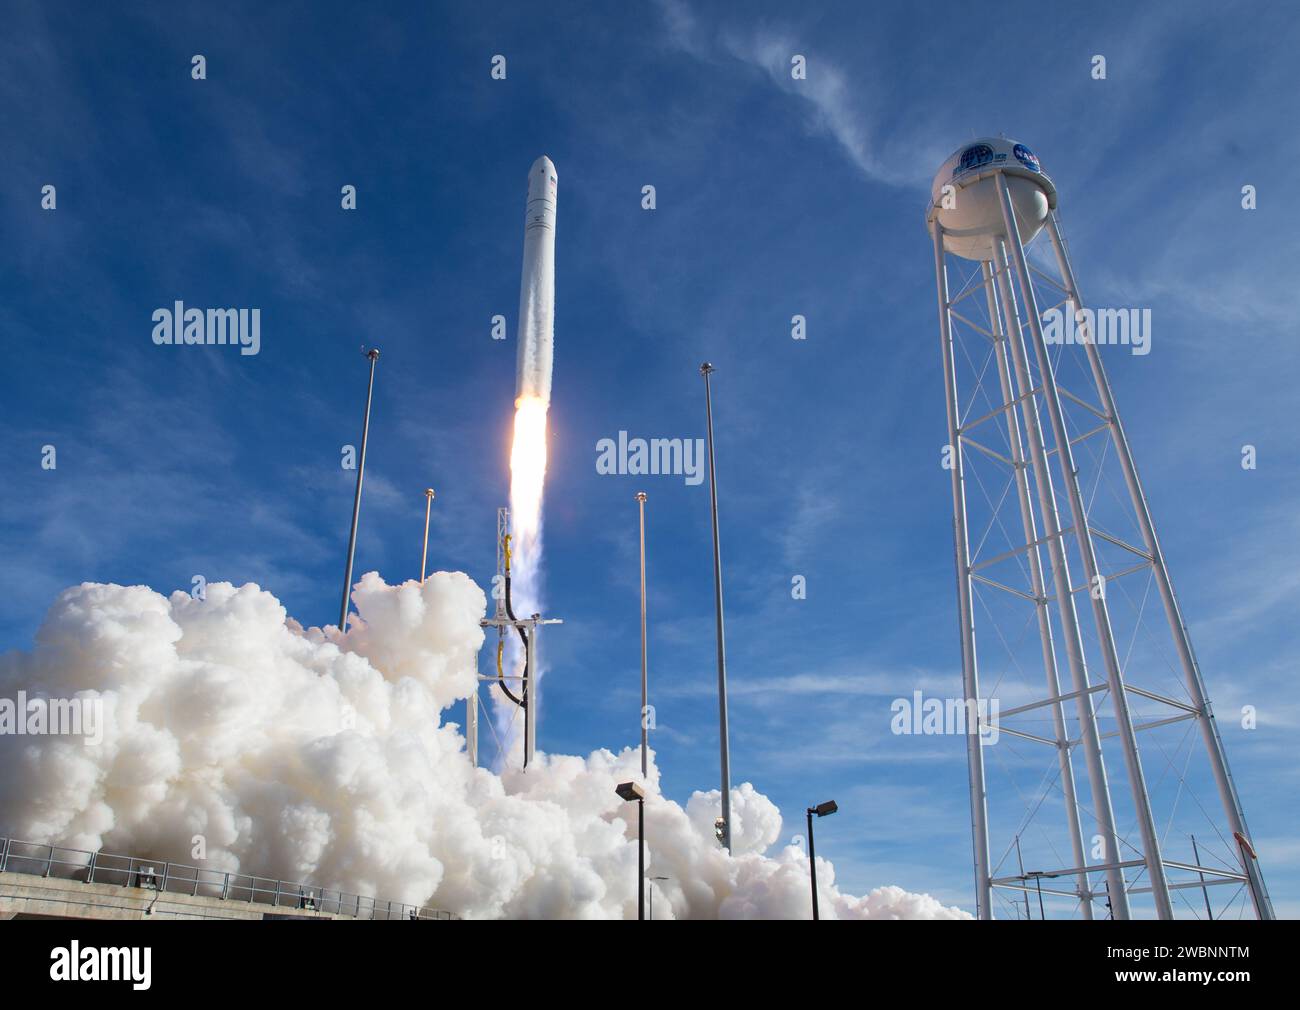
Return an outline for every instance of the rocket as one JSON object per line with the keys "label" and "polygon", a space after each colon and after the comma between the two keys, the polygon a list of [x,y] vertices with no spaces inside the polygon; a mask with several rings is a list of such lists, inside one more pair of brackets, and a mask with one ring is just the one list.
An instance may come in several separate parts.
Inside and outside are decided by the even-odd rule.
{"label": "rocket", "polygon": [[557,182],[556,168],[550,159],[544,155],[536,160],[529,171],[524,232],[524,248],[518,321],[517,400],[536,398],[549,405],[552,376],[554,307],[554,264]]}

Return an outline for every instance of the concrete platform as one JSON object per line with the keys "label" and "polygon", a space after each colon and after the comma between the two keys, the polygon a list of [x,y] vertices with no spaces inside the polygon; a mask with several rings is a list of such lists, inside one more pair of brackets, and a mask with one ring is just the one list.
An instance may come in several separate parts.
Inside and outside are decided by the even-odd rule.
{"label": "concrete platform", "polygon": [[0,920],[32,918],[95,919],[125,920],[134,919],[353,919],[357,917],[261,903],[157,891],[151,888],[129,887],[114,884],[84,883],[73,880],[6,872],[0,874]]}

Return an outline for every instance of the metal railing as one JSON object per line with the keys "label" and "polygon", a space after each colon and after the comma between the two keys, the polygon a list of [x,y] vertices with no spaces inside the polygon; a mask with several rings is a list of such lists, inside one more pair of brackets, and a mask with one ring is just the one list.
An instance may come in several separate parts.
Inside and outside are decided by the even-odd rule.
{"label": "metal railing", "polygon": [[167,893],[183,894],[341,915],[361,919],[452,920],[458,917],[447,911],[316,887],[309,884],[201,868],[179,863],[58,846],[0,837],[0,872],[22,873],[85,883],[116,884]]}

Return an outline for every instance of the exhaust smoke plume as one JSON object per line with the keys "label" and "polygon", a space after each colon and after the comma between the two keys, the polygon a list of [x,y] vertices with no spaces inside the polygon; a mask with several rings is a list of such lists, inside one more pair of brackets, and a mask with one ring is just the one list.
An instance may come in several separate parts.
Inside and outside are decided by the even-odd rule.
{"label": "exhaust smoke plume", "polygon": [[[358,617],[344,636],[334,627],[303,629],[271,594],[254,585],[210,584],[202,601],[180,591],[167,598],[147,588],[85,583],[59,595],[38,632],[33,650],[0,656],[0,694],[99,699],[103,704],[103,742],[88,747],[79,736],[0,736],[0,833],[32,841],[139,855],[226,871],[241,871],[447,909],[469,917],[636,917],[636,809],[614,795],[617,782],[639,777],[639,750],[596,751],[586,758],[540,754],[533,769],[497,774],[469,765],[458,726],[442,722],[442,711],[473,691],[486,599],[464,573],[441,573],[390,587],[374,572],[362,577],[353,598]],[[733,790],[733,856],[712,839],[718,793],[695,793],[684,808],[659,794],[659,771],[652,762],[646,786],[647,875],[671,877],[654,883],[656,918],[808,917],[810,903],[806,854],[796,846],[771,850],[781,831],[780,812],[748,782]],[[818,860],[823,917],[967,917],[929,897],[885,886],[860,899],[838,892],[831,864]],[[206,841],[206,861],[191,855],[198,835]]]}

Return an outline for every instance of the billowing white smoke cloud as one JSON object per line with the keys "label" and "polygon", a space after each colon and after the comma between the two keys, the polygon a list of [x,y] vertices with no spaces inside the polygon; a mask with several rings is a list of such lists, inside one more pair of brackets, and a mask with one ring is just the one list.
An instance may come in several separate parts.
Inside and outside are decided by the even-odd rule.
{"label": "billowing white smoke cloud", "polygon": [[[0,697],[99,698],[104,708],[103,742],[88,747],[80,736],[0,736],[0,832],[22,839],[197,863],[191,854],[195,834],[206,839],[206,867],[310,882],[318,886],[444,908],[472,917],[635,917],[637,848],[634,807],[617,799],[614,784],[639,777],[639,751],[598,751],[585,758],[543,755],[531,771],[495,774],[468,764],[459,727],[441,722],[441,710],[472,691],[486,600],[465,574],[439,572],[424,582],[389,587],[374,572],[363,577],[352,598],[360,617],[341,638],[335,627],[302,629],[271,594],[254,585],[211,584],[203,601],[178,591],[167,598],[147,588],[85,583],[58,596],[29,652],[0,656]],[[777,808],[747,782],[733,792],[733,857],[712,839],[718,793],[695,793],[685,808],[659,795],[659,771],[651,764],[646,814],[649,874],[671,879],[655,883],[655,917],[807,917],[807,857],[795,846],[767,855],[782,827]],[[865,918],[966,917],[929,897],[886,886],[860,899],[838,893],[831,864],[819,860],[823,916]]]}

